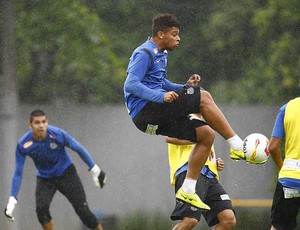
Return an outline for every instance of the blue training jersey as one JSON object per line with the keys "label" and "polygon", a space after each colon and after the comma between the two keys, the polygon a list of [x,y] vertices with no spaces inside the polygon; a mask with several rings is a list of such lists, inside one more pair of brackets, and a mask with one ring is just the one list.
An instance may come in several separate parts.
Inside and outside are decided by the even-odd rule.
{"label": "blue training jersey", "polygon": [[25,162],[27,156],[32,159],[37,170],[36,177],[47,178],[57,177],[61,176],[72,163],[72,159],[65,149],[67,147],[78,153],[82,160],[91,168],[96,164],[88,152],[81,144],[65,131],[62,129],[49,125],[47,129],[47,133],[46,138],[40,141],[35,140],[32,135],[32,131],[29,131],[18,141],[16,149],[16,160],[15,171],[13,176],[11,192],[11,196],[17,197],[22,182],[23,170]]}
{"label": "blue training jersey", "polygon": [[170,82],[166,78],[166,69],[167,63],[168,53],[162,51],[149,39],[141,45],[135,49],[131,57],[127,70],[127,76],[124,84],[124,88],[125,104],[132,119],[134,118],[145,105],[149,101],[160,103],[164,103],[164,95],[166,91],[171,91],[182,88],[184,85]]}
{"label": "blue training jersey", "polygon": [[284,121],[285,111],[287,104],[286,104],[282,106],[279,111],[276,118],[272,133],[272,136],[278,138],[283,139],[285,135],[284,125]]}

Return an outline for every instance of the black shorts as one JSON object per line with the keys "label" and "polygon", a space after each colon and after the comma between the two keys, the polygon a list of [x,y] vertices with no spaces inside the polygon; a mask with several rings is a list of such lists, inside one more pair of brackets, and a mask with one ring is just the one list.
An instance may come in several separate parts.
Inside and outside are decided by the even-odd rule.
{"label": "black shorts", "polygon": [[179,96],[179,98],[171,103],[160,103],[148,102],[140,112],[134,117],[133,121],[137,128],[146,133],[154,135],[161,135],[173,137],[181,139],[190,140],[194,142],[196,141],[196,132],[195,128],[203,125],[204,124],[196,120],[189,120],[187,116],[192,113],[200,113],[200,96],[201,98],[200,87],[195,87],[186,87],[175,91]]}
{"label": "black shorts", "polygon": [[296,221],[300,206],[300,198],[295,198],[285,199],[284,196],[283,187],[281,183],[277,182],[277,185],[274,194],[272,207],[271,212],[271,222],[274,227],[278,230],[290,230],[295,229],[297,225]]}
{"label": "black shorts", "polygon": [[[229,209],[234,211],[233,208],[232,203],[229,197],[224,189],[219,183],[217,179],[212,179],[205,176],[201,174],[197,180],[196,189],[196,193],[201,199],[205,203],[210,206],[211,210],[206,212],[204,212],[186,203],[176,200],[176,205],[171,215],[171,220],[181,220],[185,217],[196,218],[199,222],[202,214],[205,219],[209,227],[211,227],[219,223],[217,216],[220,212]],[[182,185],[186,175],[186,171],[176,176],[175,189],[175,193],[180,189]]]}

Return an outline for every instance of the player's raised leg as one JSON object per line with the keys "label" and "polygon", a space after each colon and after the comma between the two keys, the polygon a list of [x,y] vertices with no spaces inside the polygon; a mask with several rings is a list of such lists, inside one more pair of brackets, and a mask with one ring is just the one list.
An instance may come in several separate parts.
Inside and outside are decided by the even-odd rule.
{"label": "player's raised leg", "polygon": [[231,158],[236,160],[245,158],[245,156],[242,150],[243,144],[242,140],[241,139],[234,131],[230,125],[226,118],[222,112],[218,107],[214,101],[210,93],[204,90],[201,90],[200,110],[203,117],[209,126],[215,130],[227,141],[231,148],[230,152],[230,156]]}

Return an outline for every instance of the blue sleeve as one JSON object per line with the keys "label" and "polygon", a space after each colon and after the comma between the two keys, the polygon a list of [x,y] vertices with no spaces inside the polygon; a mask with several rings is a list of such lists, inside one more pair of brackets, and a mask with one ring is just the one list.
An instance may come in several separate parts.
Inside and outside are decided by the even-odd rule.
{"label": "blue sleeve", "polygon": [[163,87],[163,89],[167,91],[171,91],[183,88],[184,86],[183,84],[179,84],[173,83],[166,79],[165,78],[164,83],[165,83]]}
{"label": "blue sleeve", "polygon": [[17,198],[18,193],[20,189],[22,183],[23,171],[26,158],[26,157],[22,155],[17,147],[16,151],[15,168],[15,169],[12,181],[11,192],[11,196]]}
{"label": "blue sleeve", "polygon": [[280,108],[280,110],[277,115],[274,125],[272,135],[272,137],[274,137],[278,138],[283,139],[285,135],[284,126],[284,120],[286,105],[288,104],[286,104]]}
{"label": "blue sleeve", "polygon": [[65,145],[74,151],[78,153],[81,159],[88,165],[89,169],[91,169],[95,164],[94,160],[92,158],[89,153],[78,141],[65,131],[61,129],[61,131],[64,137],[65,141]]}
{"label": "blue sleeve", "polygon": [[164,101],[164,92],[162,92],[148,88],[141,82],[145,75],[151,64],[151,60],[146,52],[142,52],[140,53],[136,53],[136,54],[131,61],[130,66],[128,70],[127,77],[124,84],[124,89],[125,91],[145,100],[159,103],[163,103]]}

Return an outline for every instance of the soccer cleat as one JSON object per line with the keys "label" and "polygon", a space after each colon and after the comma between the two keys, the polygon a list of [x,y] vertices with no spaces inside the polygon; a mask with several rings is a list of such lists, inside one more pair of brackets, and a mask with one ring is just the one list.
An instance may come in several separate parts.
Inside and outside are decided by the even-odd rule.
{"label": "soccer cleat", "polygon": [[264,160],[259,161],[255,160],[253,160],[250,158],[246,158],[246,162],[252,164],[264,164],[267,160],[266,159]]}
{"label": "soccer cleat", "polygon": [[243,151],[241,150],[235,150],[232,148],[230,148],[230,158],[234,160],[246,160],[246,157]]}
{"label": "soccer cleat", "polygon": [[194,193],[195,194],[190,194],[186,193],[180,188],[176,194],[176,199],[182,201],[191,205],[195,207],[204,211],[206,211],[210,210],[210,207],[201,201],[201,200],[198,195]]}

